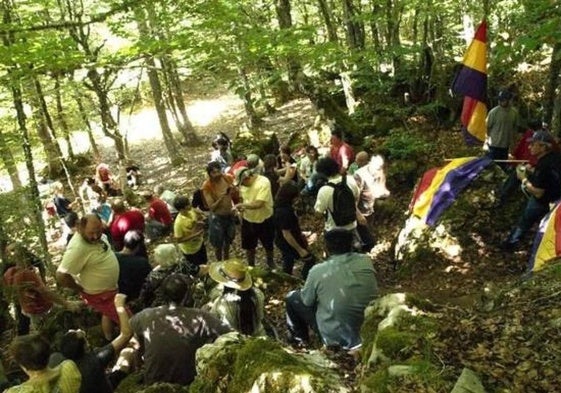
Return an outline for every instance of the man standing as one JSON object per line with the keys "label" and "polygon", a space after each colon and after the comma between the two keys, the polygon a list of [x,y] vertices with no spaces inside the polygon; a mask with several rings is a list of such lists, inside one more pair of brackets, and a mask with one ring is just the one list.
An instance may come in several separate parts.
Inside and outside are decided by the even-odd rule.
{"label": "man standing", "polygon": [[330,147],[330,157],[336,161],[339,166],[341,174],[346,173],[349,167],[353,162],[354,158],[354,152],[351,146],[345,142],[343,140],[342,134],[341,130],[336,129],[331,132]]}
{"label": "man standing", "polygon": [[[514,144],[517,129],[521,126],[519,113],[511,104],[512,94],[508,91],[501,91],[498,96],[498,100],[499,104],[489,111],[486,121],[487,125],[487,134],[486,145],[488,148],[488,155],[495,160],[504,160],[508,159],[509,150]],[[506,170],[508,166],[505,162],[498,165]]]}
{"label": "man standing", "polygon": [[372,262],[367,256],[351,252],[353,236],[351,232],[343,229],[336,229],[325,233],[325,244],[329,256],[327,260],[314,266],[310,271],[303,288],[289,293],[286,298],[286,311],[288,327],[292,339],[295,343],[306,344],[309,340],[309,328],[316,330],[325,346],[339,346],[347,350],[357,348],[361,345],[360,328],[364,319],[364,309],[377,295],[377,283]]}
{"label": "man standing", "polygon": [[535,167],[518,166],[517,171],[517,177],[522,182],[525,192],[529,197],[528,201],[522,215],[519,219],[517,225],[511,232],[508,238],[502,245],[503,249],[511,251],[515,249],[524,236],[531,228],[534,224],[538,222],[546,215],[549,210],[549,204],[557,200],[561,197],[561,155],[553,150],[555,141],[552,135],[548,131],[540,130],[534,133],[530,143],[530,151],[532,155],[536,156],[538,160]]}
{"label": "man standing", "polygon": [[101,326],[106,339],[111,340],[113,336],[113,327],[111,320],[118,324],[119,320],[113,301],[114,297],[117,293],[119,270],[119,264],[103,232],[103,224],[97,215],[89,214],[81,218],[78,228],[78,232],[73,236],[68,245],[56,273],[56,279],[59,285],[69,288],[79,293],[86,304],[102,314]]}
{"label": "man standing", "polygon": [[[372,157],[366,165],[360,166],[358,170],[354,173],[354,178],[359,189],[359,195],[357,207],[357,229],[363,245],[363,252],[369,252],[374,245],[374,207],[376,199],[389,196],[389,192],[386,187],[384,169],[383,167],[384,161],[381,156],[377,155]],[[356,162],[358,161],[359,152]]]}
{"label": "man standing", "polygon": [[214,248],[217,261],[229,259],[229,249],[235,235],[235,216],[233,210],[232,192],[233,190],[233,176],[222,173],[222,168],[220,162],[213,161],[208,164],[206,169],[208,176],[202,186],[202,190],[204,198],[210,211],[209,222],[209,241]]}
{"label": "man standing", "polygon": [[237,170],[236,175],[236,185],[240,186],[240,191],[242,202],[235,205],[235,210],[242,214],[242,224],[241,228],[242,244],[242,249],[246,250],[247,261],[249,266],[255,266],[256,248],[259,240],[265,249],[267,266],[272,269],[275,268],[273,249],[274,249],[274,239],[273,200],[270,181],[264,176],[257,174],[254,169],[250,169],[246,167]]}
{"label": "man standing", "polygon": [[[359,196],[359,190],[353,177],[346,175],[340,175],[339,166],[335,160],[331,158],[321,158],[316,165],[316,171],[328,178],[328,183],[320,188],[318,192],[314,210],[319,213],[326,215],[325,228],[326,232],[331,230],[337,227],[353,231],[357,227],[356,216],[356,202]],[[346,224],[338,226],[333,218],[334,208],[334,186],[342,182],[344,176],[346,183],[354,196],[354,201],[355,217],[353,221]],[[348,206],[346,208],[352,208]]]}
{"label": "man standing", "polygon": [[230,332],[230,328],[208,312],[183,306],[191,301],[192,280],[188,276],[176,273],[167,277],[162,284],[163,294],[167,299],[168,305],[145,309],[131,318],[131,327],[140,344],[144,360],[144,383],[149,385],[158,382],[165,382],[186,385],[190,384],[196,376],[195,359],[196,351],[205,344],[212,342],[220,335]]}

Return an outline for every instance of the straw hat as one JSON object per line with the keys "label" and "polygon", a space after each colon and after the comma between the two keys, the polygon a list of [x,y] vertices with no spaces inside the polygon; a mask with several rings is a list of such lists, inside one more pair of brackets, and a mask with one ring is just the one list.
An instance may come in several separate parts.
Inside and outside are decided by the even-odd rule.
{"label": "straw hat", "polygon": [[210,277],[215,281],[222,284],[227,287],[243,291],[247,290],[252,287],[252,282],[251,275],[247,272],[248,266],[243,262],[237,259],[231,259],[221,262],[215,262],[210,265],[209,272]]}

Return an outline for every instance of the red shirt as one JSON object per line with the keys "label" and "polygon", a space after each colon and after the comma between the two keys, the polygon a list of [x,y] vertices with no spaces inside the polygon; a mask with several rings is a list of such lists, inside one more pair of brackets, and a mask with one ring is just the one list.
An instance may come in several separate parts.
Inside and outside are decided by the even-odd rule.
{"label": "red shirt", "polygon": [[149,217],[157,221],[158,221],[167,226],[172,224],[172,217],[168,207],[165,202],[158,198],[153,198],[150,204],[148,213]]}
{"label": "red shirt", "polygon": [[123,246],[124,237],[127,232],[133,230],[137,230],[143,234],[145,226],[143,214],[138,210],[132,209],[114,217],[110,227],[110,231],[115,249],[118,251],[122,250]]}
{"label": "red shirt", "polygon": [[19,303],[24,313],[33,315],[45,313],[52,308],[53,304],[50,300],[46,299],[36,288],[44,288],[45,286],[40,277],[31,268],[27,269],[23,269],[15,266],[8,269],[4,275],[4,281],[7,285],[15,288]]}
{"label": "red shirt", "polygon": [[[353,163],[354,159],[354,152],[351,146],[344,142],[340,145],[332,145],[330,148],[330,154],[331,158],[335,160],[339,165],[340,169],[340,173],[345,173],[349,166]],[[343,164],[345,161],[345,165]]]}
{"label": "red shirt", "polygon": [[527,160],[531,166],[535,166],[537,162],[537,157],[531,154],[529,147],[534,132],[532,129],[528,129],[523,135],[517,145],[513,153],[513,157],[517,160]]}

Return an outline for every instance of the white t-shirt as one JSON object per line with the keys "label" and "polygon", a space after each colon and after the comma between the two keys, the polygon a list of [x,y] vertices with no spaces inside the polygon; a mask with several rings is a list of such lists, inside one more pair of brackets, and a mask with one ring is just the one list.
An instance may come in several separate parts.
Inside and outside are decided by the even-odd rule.
{"label": "white t-shirt", "polygon": [[[333,211],[333,194],[334,188],[325,184],[319,189],[314,209],[316,212],[324,214],[328,210],[325,226],[325,231],[329,231],[336,228],[340,228],[350,230],[354,229],[357,225],[356,220],[347,225],[338,227],[335,223],[332,216],[329,212]],[[350,188],[355,198],[357,202],[359,195],[359,190],[355,180],[352,176],[348,175],[347,174],[346,179],[347,184]],[[342,181],[342,175],[337,175],[336,177],[328,179],[330,183],[336,184]]]}

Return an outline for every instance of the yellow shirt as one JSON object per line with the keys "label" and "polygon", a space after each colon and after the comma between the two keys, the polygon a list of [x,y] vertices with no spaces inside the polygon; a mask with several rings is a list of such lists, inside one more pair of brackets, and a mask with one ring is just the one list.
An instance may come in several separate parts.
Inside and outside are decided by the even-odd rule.
{"label": "yellow shirt", "polygon": [[105,235],[103,235],[100,242],[94,244],[86,242],[78,232],[71,239],[63,256],[62,261],[57,270],[63,273],[71,274],[84,289],[84,292],[88,294],[97,294],[116,289],[118,284],[119,270],[119,265],[117,259],[108,242]]}
{"label": "yellow shirt", "polygon": [[254,223],[261,223],[273,215],[273,198],[269,179],[261,175],[257,175],[253,183],[250,187],[242,186],[240,188],[240,193],[244,204],[245,203],[250,203],[256,201],[265,201],[265,205],[259,209],[246,209],[243,213],[243,218],[248,221]]}
{"label": "yellow shirt", "polygon": [[37,377],[29,380],[20,385],[9,388],[4,392],[9,393],[49,393],[53,392],[68,393],[76,393],[80,391],[81,378],[82,378],[79,370],[73,361],[69,360],[64,360],[58,367],[51,369],[47,369],[44,373]]}
{"label": "yellow shirt", "polygon": [[[181,212],[176,218],[174,224],[174,237],[179,238],[191,235],[201,230],[195,225],[197,224],[198,216],[194,209],[190,209],[184,216]],[[202,246],[204,238],[204,233],[201,234],[185,242],[179,243],[178,246],[183,253],[188,255],[195,254]]]}

